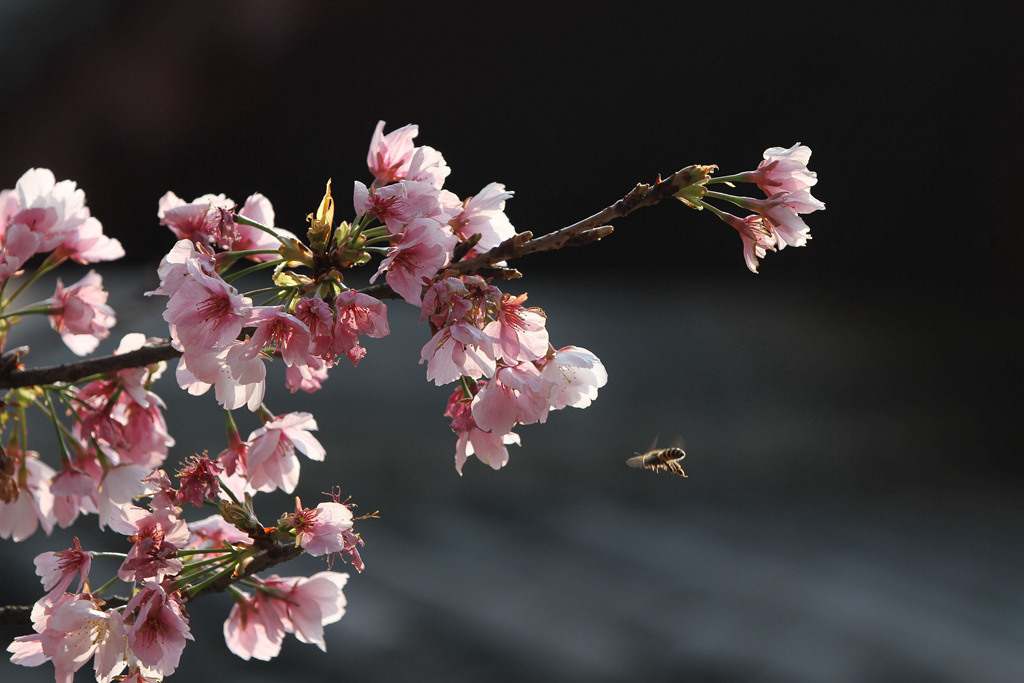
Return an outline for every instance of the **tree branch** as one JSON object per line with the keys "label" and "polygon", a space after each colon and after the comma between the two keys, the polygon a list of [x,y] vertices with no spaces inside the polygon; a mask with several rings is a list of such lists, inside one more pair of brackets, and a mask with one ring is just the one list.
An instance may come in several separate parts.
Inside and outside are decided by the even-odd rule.
{"label": "tree branch", "polygon": [[130,368],[145,366],[179,357],[181,352],[173,348],[168,340],[157,344],[120,354],[88,359],[52,366],[24,370],[16,369],[17,363],[4,363],[3,359],[7,358],[9,353],[18,352],[18,357],[30,351],[28,347],[20,347],[0,356],[0,389],[9,389],[18,387],[51,384],[55,382],[72,382],[96,374],[108,373]]}
{"label": "tree branch", "polygon": [[[612,232],[611,221],[625,216],[642,207],[654,205],[672,196],[684,188],[704,181],[713,167],[692,164],[674,173],[664,180],[659,177],[653,185],[639,184],[618,201],[588,218],[537,238],[529,231],[516,234],[483,254],[451,264],[443,271],[457,275],[482,274],[489,277],[513,278],[520,276],[517,270],[506,268],[495,268],[495,264],[532,253],[588,244],[601,239]],[[0,356],[0,389],[49,384],[58,381],[70,382],[95,374],[106,373],[178,358],[181,354],[168,341],[130,352],[47,367],[25,370],[18,370],[17,358],[28,351],[28,347],[19,347]],[[386,283],[367,287],[357,291],[382,299],[396,299],[400,296]]]}

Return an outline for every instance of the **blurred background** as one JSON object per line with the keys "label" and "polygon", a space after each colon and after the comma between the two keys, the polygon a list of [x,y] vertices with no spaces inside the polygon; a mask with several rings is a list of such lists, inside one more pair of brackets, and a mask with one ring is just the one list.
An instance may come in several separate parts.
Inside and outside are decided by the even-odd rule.
{"label": "blurred background", "polygon": [[[541,234],[591,215],[634,187],[692,163],[718,163],[723,174],[753,169],[767,146],[809,145],[825,210],[806,217],[814,238],[807,247],[768,255],[756,277],[744,268],[739,238],[725,224],[674,203],[635,212],[596,246],[525,258],[517,264],[527,277],[504,287],[546,310],[553,344],[585,346],[603,359],[611,378],[593,407],[551,414],[547,424],[519,428],[523,443],[500,473],[471,460],[460,479],[452,467],[455,440],[442,414],[449,391],[424,382],[418,351],[427,338],[416,311],[399,301],[390,305],[391,338],[371,341],[358,370],[340,365],[318,395],[268,394],[271,409],[314,412],[329,459],[303,463],[302,501],[311,506],[334,483],[381,519],[362,523],[367,569],[348,583],[349,614],[327,630],[327,653],[289,639],[271,664],[243,662],[226,651],[219,631],[231,602],[218,596],[190,607],[195,643],[185,649],[178,679],[217,675],[219,681],[334,680],[1024,681],[1020,418],[1022,414],[1020,158],[1024,148],[1020,83],[998,75],[1022,57],[1009,19],[951,4],[607,3],[219,2],[131,3],[93,0],[0,3],[0,187],[12,187],[26,168],[47,167],[84,188],[92,212],[129,252],[123,262],[99,265],[119,318],[106,352],[128,331],[165,336],[161,301],[142,297],[174,237],[156,221],[157,201],[168,189],[185,199],[221,192],[240,203],[255,191],[272,199],[279,226],[300,232],[331,177],[342,216],[351,180],[368,181],[365,154],[376,121],[421,126],[417,143],[439,148],[453,170],[445,186],[465,198],[495,180],[516,193],[505,209],[516,228]],[[187,400],[168,375],[155,389],[166,399],[177,459],[224,445],[214,397]],[[0,603],[29,604],[41,594],[30,559],[39,552],[67,548],[74,534],[105,550],[119,539],[94,535],[87,524],[4,549]],[[687,479],[625,468],[627,456],[680,435],[685,441]],[[32,345],[32,366],[72,359],[41,320],[11,340]],[[0,680],[52,681],[52,668],[24,669],[2,659]],[[283,496],[266,502],[267,521],[292,504]],[[311,561],[278,568],[285,576],[322,567]],[[31,442],[50,459],[42,427]]]}

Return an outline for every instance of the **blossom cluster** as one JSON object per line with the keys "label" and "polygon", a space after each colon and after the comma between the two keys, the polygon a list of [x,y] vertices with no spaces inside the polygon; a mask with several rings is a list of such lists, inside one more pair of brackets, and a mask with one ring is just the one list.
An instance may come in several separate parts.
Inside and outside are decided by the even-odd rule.
{"label": "blossom cluster", "polygon": [[704,196],[730,202],[753,213],[740,217],[719,210],[709,204],[688,198],[683,200],[703,208],[709,209],[739,233],[743,246],[744,259],[749,270],[757,274],[760,258],[766,257],[767,251],[779,251],[788,246],[805,246],[811,238],[810,229],[800,216],[825,208],[825,204],[811,195],[810,188],[817,183],[817,174],[806,167],[812,151],[806,146],[796,143],[791,148],[772,147],[765,150],[762,160],[756,169],[731,176],[719,177],[710,182],[722,183],[737,182],[754,183],[766,196],[765,200],[708,191]]}
{"label": "blossom cluster", "polygon": [[[362,341],[390,335],[386,298],[399,298],[417,309],[426,329],[419,359],[429,383],[452,386],[444,412],[455,435],[455,467],[460,475],[470,455],[496,470],[509,463],[508,445],[521,443],[516,426],[543,423],[553,409],[589,407],[609,378],[602,362],[587,348],[553,345],[543,309],[526,305],[527,295],[502,292],[500,280],[519,275],[502,261],[532,237],[516,231],[504,210],[514,193],[495,181],[465,199],[443,187],[451,171],[439,150],[414,144],[419,128],[410,124],[385,134],[382,120],[372,134],[367,159],[370,182],[353,181],[350,219],[337,222],[330,181],[304,235],[278,227],[271,200],[255,192],[240,206],[222,194],[205,194],[189,202],[168,191],[158,202],[157,219],[177,240],[156,268],[160,284],[146,295],[166,297],[167,342],[127,333],[104,369],[34,386],[10,384],[0,408],[0,538],[22,541],[41,528],[47,534],[94,513],[100,526],[126,538],[126,552],[85,551],[76,537],[72,549],[38,555],[36,565],[45,593],[31,608],[32,634],[17,638],[8,648],[14,663],[31,667],[51,661],[58,683],[67,682],[91,660],[97,681],[159,681],[175,671],[190,633],[187,604],[208,592],[227,590],[235,603],[223,627],[226,644],[239,658],[269,660],[279,653],[286,633],[325,650],[323,627],[344,615],[347,574],[329,570],[337,557],[363,572],[359,519],[337,489],[312,509],[299,500],[269,527],[254,512],[253,495],[278,491],[291,495],[298,487],[302,456],[319,463],[327,457],[313,414],[302,411],[273,414],[267,404],[267,363],[283,362],[286,387],[292,392],[316,392],[343,357],[356,367],[367,351]],[[18,368],[23,348],[3,353],[10,329],[23,315],[42,314],[74,354],[91,354],[117,321],[100,276],[94,270],[67,287],[58,278],[53,296],[23,307],[15,303],[40,277],[68,260],[84,264],[120,258],[125,252],[88,211],[83,190],[45,169],[30,169],[11,190],[0,191],[0,381]],[[766,252],[806,244],[811,234],[800,216],[825,207],[808,192],[817,176],[806,168],[811,150],[798,144],[789,149],[769,148],[756,170],[712,179],[713,166],[690,166],[655,186],[636,186],[633,207],[668,195],[709,211],[740,232],[747,266],[754,272]],[[171,476],[165,466],[175,442],[164,418],[165,404],[152,388],[176,355],[175,381],[192,396],[212,393],[226,415],[226,445],[184,458]],[[39,409],[55,426],[57,469],[28,445],[27,410]],[[259,572],[304,553],[327,559],[328,569],[308,577],[258,576]],[[611,227],[585,221],[553,234],[555,247],[601,239]],[[755,199],[708,190],[711,183],[757,183],[767,198]],[[346,282],[349,270],[376,260],[369,287],[359,291]],[[94,561],[118,560],[111,579],[96,589],[91,583]],[[753,213],[742,218],[717,210],[708,200],[728,201]],[[219,513],[201,520],[187,520],[187,507],[215,507]],[[232,410],[260,422],[243,439]],[[170,352],[156,360],[135,360],[159,346]],[[106,595],[118,581],[127,586],[128,598]]]}

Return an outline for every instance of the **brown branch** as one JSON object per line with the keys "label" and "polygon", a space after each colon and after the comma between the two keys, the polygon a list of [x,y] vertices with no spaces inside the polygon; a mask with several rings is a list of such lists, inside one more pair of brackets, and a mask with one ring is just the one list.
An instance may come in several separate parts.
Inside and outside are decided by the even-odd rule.
{"label": "brown branch", "polygon": [[[653,185],[639,184],[617,202],[584,220],[536,238],[528,231],[516,234],[483,254],[451,264],[441,271],[460,275],[481,274],[488,277],[511,278],[520,276],[514,269],[495,268],[495,264],[532,253],[588,244],[603,238],[612,232],[611,221],[625,216],[642,207],[654,205],[672,196],[682,188],[702,184],[714,167],[691,165],[676,172],[663,181],[660,177]],[[19,347],[0,356],[0,389],[50,384],[58,381],[70,382],[92,375],[147,365],[179,357],[181,353],[172,347],[169,341],[127,353],[28,370],[17,370],[17,358],[28,351],[27,347]],[[396,299],[401,297],[386,283],[357,290],[380,299]]]}
{"label": "brown branch", "polygon": [[[145,366],[179,357],[181,352],[173,348],[169,340],[155,345],[120,354],[88,359],[52,366],[22,370],[13,369],[9,366],[0,367],[0,389],[51,384],[55,382],[72,382],[96,374],[108,373],[130,368]],[[28,347],[18,347],[23,354],[28,352]]]}

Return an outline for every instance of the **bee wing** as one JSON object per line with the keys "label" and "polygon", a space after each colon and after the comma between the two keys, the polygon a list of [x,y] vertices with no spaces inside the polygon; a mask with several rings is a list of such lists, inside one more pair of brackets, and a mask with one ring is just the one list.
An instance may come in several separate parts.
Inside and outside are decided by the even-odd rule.
{"label": "bee wing", "polygon": [[644,465],[646,454],[636,454],[635,456],[631,457],[626,460],[626,464],[630,467],[635,468],[642,468]]}

